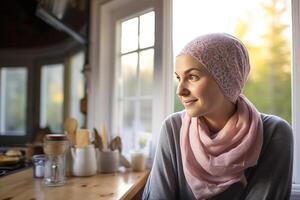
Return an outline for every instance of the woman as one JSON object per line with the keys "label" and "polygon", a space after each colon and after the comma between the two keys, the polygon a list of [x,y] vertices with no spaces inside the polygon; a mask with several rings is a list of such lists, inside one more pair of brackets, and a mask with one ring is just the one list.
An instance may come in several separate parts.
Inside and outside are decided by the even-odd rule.
{"label": "woman", "polygon": [[230,35],[221,33],[215,33],[199,37],[189,43],[176,58],[175,74],[179,82],[177,90],[177,94],[185,108],[182,112],[172,114],[164,122],[153,166],[143,194],[143,199],[151,199],[155,200],[164,199],[216,199],[229,200],[238,199],[259,200],[263,199],[278,200],[289,199],[291,188],[293,157],[293,141],[292,130],[287,122],[276,116],[259,113],[254,106],[241,92],[247,79],[250,69],[248,54],[244,45],[236,38]]}

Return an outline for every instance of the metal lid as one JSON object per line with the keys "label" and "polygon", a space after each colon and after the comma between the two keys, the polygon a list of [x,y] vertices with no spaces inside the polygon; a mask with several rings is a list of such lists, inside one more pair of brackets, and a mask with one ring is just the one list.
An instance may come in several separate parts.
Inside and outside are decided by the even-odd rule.
{"label": "metal lid", "polygon": [[45,140],[52,141],[62,141],[67,140],[67,138],[65,134],[48,134],[45,136]]}
{"label": "metal lid", "polygon": [[45,161],[46,159],[46,158],[45,154],[36,154],[38,155],[33,155],[32,158],[33,161],[39,161],[40,160]]}

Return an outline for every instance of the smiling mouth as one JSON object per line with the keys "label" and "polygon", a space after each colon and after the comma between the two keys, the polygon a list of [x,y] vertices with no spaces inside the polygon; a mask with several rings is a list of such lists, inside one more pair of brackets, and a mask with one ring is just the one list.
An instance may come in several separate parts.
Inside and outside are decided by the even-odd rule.
{"label": "smiling mouth", "polygon": [[192,100],[189,100],[183,101],[183,103],[185,106],[189,106],[193,104],[198,100],[196,99]]}

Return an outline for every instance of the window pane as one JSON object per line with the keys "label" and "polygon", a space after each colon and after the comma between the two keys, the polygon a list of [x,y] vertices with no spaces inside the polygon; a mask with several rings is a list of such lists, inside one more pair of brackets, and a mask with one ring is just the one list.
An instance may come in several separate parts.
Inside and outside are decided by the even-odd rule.
{"label": "window pane", "polygon": [[137,50],[138,46],[138,17],[131,19],[121,23],[121,53],[125,53],[131,51]]}
{"label": "window pane", "polygon": [[140,115],[141,123],[139,127],[139,132],[143,133],[144,132],[151,133],[152,131],[152,100],[141,100],[140,103]]}
{"label": "window pane", "polygon": [[126,152],[134,147],[134,131],[135,123],[134,125],[135,115],[135,101],[127,100],[123,100],[121,106],[122,104],[121,108],[123,112],[122,111],[121,127],[120,134],[124,144],[124,151]]}
{"label": "window pane", "polygon": [[46,65],[42,67],[41,86],[41,107],[40,122],[40,126],[43,127],[49,126],[52,131],[62,131],[63,113],[63,72],[64,72],[62,64],[55,64],[53,65]]}
{"label": "window pane", "polygon": [[150,149],[149,148],[149,142],[151,141],[152,133],[152,100],[150,99],[148,100],[141,100],[139,106],[140,104],[140,122],[138,128],[137,145],[136,145],[139,149],[143,150],[147,153]]}
{"label": "window pane", "polygon": [[71,116],[77,119],[79,123],[79,125],[81,128],[84,124],[84,116],[80,111],[80,101],[84,96],[84,77],[82,71],[84,64],[84,54],[85,53],[81,52],[71,58],[71,86],[70,84],[71,90]]}
{"label": "window pane", "polygon": [[140,16],[140,48],[144,48],[147,47],[152,46],[154,45],[154,41],[155,31],[154,33],[155,27],[155,16],[153,11]]}
{"label": "window pane", "polygon": [[[291,36],[290,1],[282,0],[261,0],[249,1],[231,0],[223,1],[213,0],[209,1],[203,0],[191,0],[188,5],[182,1],[174,1],[174,27],[173,31],[174,35],[174,52],[176,56],[186,43],[191,40],[200,35],[212,32],[227,32],[236,36],[244,43],[249,51],[251,67],[251,73],[244,90],[245,95],[250,99],[261,112],[279,115],[291,123],[291,63],[290,44]],[[197,11],[200,6],[204,12]],[[209,20],[199,20],[197,19],[211,19]],[[176,109],[181,107],[175,105]],[[216,12],[209,12],[213,9]],[[215,7],[217,2],[218,8]]]}
{"label": "window pane", "polygon": [[123,85],[122,84],[123,91],[123,95],[126,96],[134,96],[136,95],[137,77],[137,62],[138,58],[137,53],[133,53],[131,54],[125,55],[121,57],[121,70]]}
{"label": "window pane", "polygon": [[175,93],[174,100],[174,108],[175,112],[179,111],[184,110],[184,107],[180,100],[176,94],[177,89],[178,85],[179,82],[178,82],[177,78],[174,78],[173,83],[174,81],[174,95]]}
{"label": "window pane", "polygon": [[152,94],[153,84],[153,78],[154,64],[153,66],[154,60],[154,49],[148,49],[150,50],[141,51],[140,54],[140,66],[139,64],[140,70],[140,77],[139,75],[140,80],[141,88],[140,86],[141,91],[141,95],[150,95]]}
{"label": "window pane", "polygon": [[0,74],[1,72],[1,90],[0,88],[1,94],[0,98],[1,106],[1,114],[0,118],[1,122],[0,124],[1,132],[7,135],[25,135],[26,127],[26,116],[27,94],[27,69],[23,67],[19,67],[17,68],[2,68]]}
{"label": "window pane", "polygon": [[121,86],[118,89],[118,93],[116,109],[117,110],[115,120],[116,127],[120,127],[120,134],[124,144],[123,153],[128,154],[133,149],[139,149],[141,148],[147,151],[152,134],[152,102],[154,70],[154,41],[155,35],[154,31],[155,23],[155,13],[152,11],[121,23],[121,37],[119,41],[121,42],[119,52],[120,64],[119,69],[121,78],[117,84]]}

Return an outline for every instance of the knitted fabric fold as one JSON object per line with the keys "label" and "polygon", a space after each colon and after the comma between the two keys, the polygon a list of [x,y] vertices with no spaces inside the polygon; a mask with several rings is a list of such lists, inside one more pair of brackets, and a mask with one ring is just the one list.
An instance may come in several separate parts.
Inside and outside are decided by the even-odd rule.
{"label": "knitted fabric fold", "polygon": [[247,183],[243,170],[256,165],[261,151],[263,140],[263,129],[260,115],[254,106],[241,94],[237,100],[237,111],[233,114],[224,127],[218,132],[214,138],[210,138],[209,130],[202,117],[190,117],[185,112],[182,117],[183,124],[181,128],[180,143],[184,173],[187,181],[193,193],[197,199],[206,199],[221,193],[234,183],[241,181],[245,186]]}

